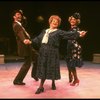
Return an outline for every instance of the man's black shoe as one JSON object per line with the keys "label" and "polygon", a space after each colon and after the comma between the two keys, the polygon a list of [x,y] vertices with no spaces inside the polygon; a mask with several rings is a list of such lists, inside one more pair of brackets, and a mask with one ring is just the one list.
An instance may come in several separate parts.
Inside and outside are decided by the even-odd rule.
{"label": "man's black shoe", "polygon": [[13,82],[14,85],[25,85],[25,83],[23,82]]}

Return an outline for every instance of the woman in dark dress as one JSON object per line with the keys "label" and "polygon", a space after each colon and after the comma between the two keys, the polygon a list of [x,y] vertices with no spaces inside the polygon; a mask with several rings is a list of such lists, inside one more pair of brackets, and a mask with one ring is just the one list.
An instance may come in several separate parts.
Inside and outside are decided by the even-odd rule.
{"label": "woman in dark dress", "polygon": [[[79,81],[76,70],[76,67],[82,67],[83,63],[82,58],[82,54],[81,53],[82,49],[79,43],[78,44],[78,39],[80,38],[78,38],[74,39],[70,40],[72,39],[68,39],[67,50],[67,59],[66,59],[68,70],[69,77],[69,81],[71,84],[69,85],[74,86],[77,84],[78,86],[79,82]],[[71,16],[70,16],[68,20],[71,26],[71,27],[69,31],[76,31],[74,30],[79,31],[80,31],[79,27],[78,26],[80,23],[80,14],[79,13],[75,13]],[[82,36],[80,35],[80,37],[84,37]],[[86,34],[86,31],[85,32]]]}
{"label": "woman in dark dress", "polygon": [[[38,93],[44,92],[44,88],[43,85],[46,79],[48,79],[52,80],[52,85],[51,89],[54,90],[56,90],[55,80],[57,80],[61,78],[60,73],[60,69],[59,54],[59,45],[60,39],[65,38],[67,39],[68,38],[72,39],[78,37],[79,37],[79,32],[75,31],[71,32],[61,31],[63,30],[58,29],[58,25],[59,26],[61,22],[61,18],[60,17],[56,15],[52,15],[49,19],[49,25],[50,25],[48,29],[42,31],[41,34],[32,40],[33,45],[37,45],[36,44],[40,47],[39,50],[38,64],[37,73],[37,77],[41,79],[40,85],[36,92],[34,93],[36,94],[40,94]],[[80,33],[82,33],[81,31]]]}

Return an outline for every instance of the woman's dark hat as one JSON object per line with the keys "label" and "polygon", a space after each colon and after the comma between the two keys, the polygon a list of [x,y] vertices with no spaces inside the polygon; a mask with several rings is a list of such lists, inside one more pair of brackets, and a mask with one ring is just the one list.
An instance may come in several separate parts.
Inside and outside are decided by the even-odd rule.
{"label": "woman's dark hat", "polygon": [[80,19],[81,18],[80,14],[76,12],[76,14],[75,12],[72,16],[76,19]]}

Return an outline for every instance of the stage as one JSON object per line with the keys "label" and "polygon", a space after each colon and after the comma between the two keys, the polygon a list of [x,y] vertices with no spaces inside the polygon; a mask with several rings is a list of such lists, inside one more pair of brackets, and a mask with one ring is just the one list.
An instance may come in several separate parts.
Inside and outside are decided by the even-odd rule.
{"label": "stage", "polygon": [[61,73],[61,79],[56,81],[56,85],[57,89],[56,90],[52,90],[51,87],[51,80],[46,80],[45,84],[44,85],[44,92],[40,94],[35,94],[35,92],[37,89],[39,85],[40,79],[39,81],[35,81],[35,80],[31,78],[31,72],[32,66],[30,69],[27,75],[24,80],[24,82],[27,84],[23,86],[13,85],[13,81],[21,66],[23,62],[24,61],[7,62],[3,64],[0,64],[0,99],[39,99],[37,98],[46,99],[70,99],[68,98],[77,99],[75,98],[79,99],[83,98],[85,99],[100,98],[100,64],[97,64],[90,61],[84,61],[84,66],[81,68],[77,68],[77,72],[80,82],[81,83],[77,86],[70,86],[68,82],[68,72],[65,61],[63,60],[61,60],[61,67],[60,65]]}

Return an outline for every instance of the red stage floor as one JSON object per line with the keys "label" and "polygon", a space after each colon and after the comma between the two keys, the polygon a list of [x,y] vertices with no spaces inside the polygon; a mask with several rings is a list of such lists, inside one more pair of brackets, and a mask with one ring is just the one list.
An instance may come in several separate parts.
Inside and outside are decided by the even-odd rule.
{"label": "red stage floor", "polygon": [[66,65],[64,61],[61,61],[61,79],[56,81],[56,85],[57,89],[55,90],[51,90],[51,81],[47,79],[44,85],[44,92],[40,94],[35,94],[35,92],[37,89],[39,85],[39,81],[37,82],[33,79],[32,79],[30,74],[31,72],[31,67],[27,75],[24,80],[24,83],[25,81],[26,85],[22,86],[13,85],[13,80],[18,72],[23,62],[14,62],[10,63],[0,64],[0,99],[34,99],[40,98],[43,99],[47,98],[48,99],[66,99],[73,98],[77,99],[84,98],[100,98],[100,64],[95,64],[91,62],[84,62],[84,66],[81,68],[77,68],[77,73],[80,80],[80,84],[77,86],[70,86],[68,82],[68,74]]}

